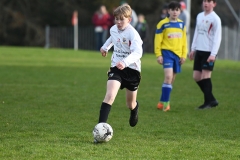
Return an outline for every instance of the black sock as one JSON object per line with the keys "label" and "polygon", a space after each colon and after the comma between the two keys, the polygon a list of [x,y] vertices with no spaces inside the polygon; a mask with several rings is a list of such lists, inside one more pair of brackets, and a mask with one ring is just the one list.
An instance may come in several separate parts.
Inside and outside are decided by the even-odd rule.
{"label": "black sock", "polygon": [[99,119],[98,123],[103,122],[107,122],[108,117],[111,107],[112,106],[104,102],[103,101],[101,107],[100,112]]}
{"label": "black sock", "polygon": [[202,80],[203,85],[203,89],[204,93],[205,103],[208,103],[212,101],[216,100],[212,93],[212,86],[211,79],[209,78],[205,79]]}
{"label": "black sock", "polygon": [[197,82],[196,82],[203,93],[204,95],[204,105],[206,102],[206,100],[204,92],[204,82],[205,81],[201,80]]}
{"label": "black sock", "polygon": [[203,88],[204,86],[203,85],[203,81],[201,80],[197,82],[196,82],[201,90],[203,92],[204,92]]}

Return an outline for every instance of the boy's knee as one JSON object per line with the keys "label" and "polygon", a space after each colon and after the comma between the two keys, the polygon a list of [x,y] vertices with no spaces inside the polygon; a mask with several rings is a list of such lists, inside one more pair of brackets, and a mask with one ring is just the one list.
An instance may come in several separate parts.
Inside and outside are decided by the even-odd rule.
{"label": "boy's knee", "polygon": [[173,77],[171,76],[166,76],[164,82],[168,84],[171,84],[172,82]]}
{"label": "boy's knee", "polygon": [[194,77],[193,75],[193,80],[197,82],[201,80],[199,77]]}
{"label": "boy's knee", "polygon": [[104,99],[104,103],[105,102],[109,104],[112,104],[114,102],[115,98],[113,95],[109,94],[107,94]]}

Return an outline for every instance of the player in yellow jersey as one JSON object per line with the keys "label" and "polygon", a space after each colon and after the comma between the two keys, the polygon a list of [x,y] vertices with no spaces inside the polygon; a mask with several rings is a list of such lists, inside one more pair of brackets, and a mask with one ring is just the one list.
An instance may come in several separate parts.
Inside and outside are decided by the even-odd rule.
{"label": "player in yellow jersey", "polygon": [[187,43],[186,28],[183,21],[181,21],[178,17],[181,11],[180,9],[181,7],[180,3],[175,1],[171,1],[168,6],[168,12],[169,16],[159,22],[156,29],[154,43],[154,52],[157,58],[157,62],[163,66],[164,72],[164,81],[162,85],[162,93],[159,101],[157,107],[159,109],[166,111],[170,110],[170,96],[172,89],[172,85],[175,79],[177,73],[181,73],[181,65],[185,62],[187,55]]}

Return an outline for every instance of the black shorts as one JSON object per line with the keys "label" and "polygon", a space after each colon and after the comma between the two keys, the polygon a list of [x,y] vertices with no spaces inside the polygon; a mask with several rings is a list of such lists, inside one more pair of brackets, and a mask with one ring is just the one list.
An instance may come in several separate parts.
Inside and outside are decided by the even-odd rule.
{"label": "black shorts", "polygon": [[138,71],[127,67],[122,70],[120,70],[116,67],[111,67],[108,73],[108,80],[116,80],[120,82],[121,84],[120,89],[126,88],[131,91],[134,91],[138,89],[141,79],[140,71],[139,73]]}
{"label": "black shorts", "polygon": [[208,57],[209,59],[210,53],[210,52],[203,51],[199,51],[197,50],[195,54],[194,63],[193,70],[201,71],[203,70],[207,70],[212,71],[214,67],[214,62],[207,62]]}

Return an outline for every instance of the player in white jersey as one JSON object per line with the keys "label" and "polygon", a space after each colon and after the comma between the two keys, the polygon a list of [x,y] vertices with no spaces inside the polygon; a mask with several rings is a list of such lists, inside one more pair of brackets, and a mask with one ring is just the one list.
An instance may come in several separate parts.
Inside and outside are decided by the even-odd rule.
{"label": "player in white jersey", "polygon": [[193,77],[196,82],[200,88],[204,95],[204,103],[197,108],[199,109],[203,109],[215,107],[219,104],[212,92],[212,87],[211,76],[218,51],[220,46],[222,33],[221,20],[217,14],[213,10],[216,5],[216,0],[203,0],[203,5],[204,11],[198,14],[197,18],[197,22],[194,35],[190,54],[189,55],[190,60],[194,60],[193,73]]}
{"label": "player in white jersey", "polygon": [[111,59],[111,66],[108,72],[107,91],[104,99],[101,105],[100,113],[99,118],[99,122],[106,122],[112,105],[114,101],[119,89],[126,88],[126,101],[127,105],[130,110],[130,115],[129,124],[133,127],[137,124],[138,120],[138,110],[139,104],[136,99],[137,99],[137,94],[138,88],[141,78],[140,71],[141,73],[141,63],[140,59],[142,56],[142,41],[137,31],[130,25],[131,19],[131,15],[132,11],[130,5],[124,4],[115,9],[113,14],[115,18],[115,25],[111,27],[110,32],[110,36],[101,48],[100,51],[103,57],[106,57],[109,49],[114,45],[113,53]]}

